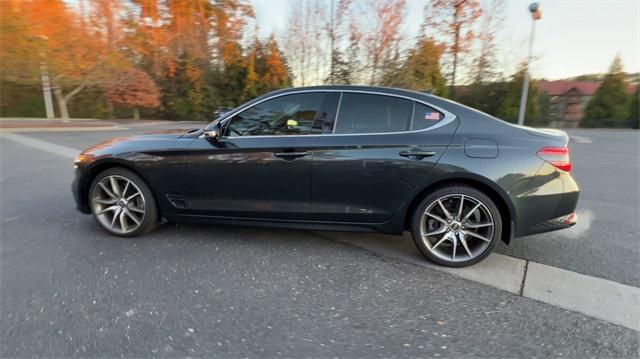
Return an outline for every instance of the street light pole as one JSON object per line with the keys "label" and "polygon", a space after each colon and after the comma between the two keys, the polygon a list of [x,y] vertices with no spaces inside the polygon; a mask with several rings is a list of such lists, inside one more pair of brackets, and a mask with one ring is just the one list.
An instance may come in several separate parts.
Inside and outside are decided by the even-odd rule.
{"label": "street light pole", "polygon": [[532,25],[529,42],[529,46],[527,60],[525,65],[523,85],[518,117],[518,125],[524,125],[525,116],[527,101],[529,86],[529,66],[531,61],[533,45],[535,33],[536,21],[541,18],[541,14],[539,4],[534,2],[529,5],[529,10],[532,15]]}
{"label": "street light pole", "polygon": [[[48,120],[54,119],[55,115],[53,105],[51,90],[51,85],[46,60],[46,54],[44,50],[44,46],[42,43],[37,43],[40,47],[38,54],[40,62],[40,75],[42,84],[43,94],[44,101],[45,105],[46,116]],[[48,37],[44,35],[37,35],[33,37],[38,41],[43,42],[48,42]]]}
{"label": "street light pole", "polygon": [[50,81],[46,62],[45,57],[44,51],[38,51],[41,58],[41,62],[40,66],[42,86],[43,90],[43,94],[47,119],[51,120],[55,117],[54,112],[52,100],[51,89]]}

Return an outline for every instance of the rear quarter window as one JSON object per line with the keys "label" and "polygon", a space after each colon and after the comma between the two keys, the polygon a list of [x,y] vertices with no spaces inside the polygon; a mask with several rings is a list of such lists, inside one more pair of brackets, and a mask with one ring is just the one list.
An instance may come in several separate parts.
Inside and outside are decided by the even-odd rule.
{"label": "rear quarter window", "polygon": [[427,128],[432,126],[440,121],[444,118],[444,114],[432,108],[421,103],[416,102],[413,114],[412,125],[411,130],[419,130]]}

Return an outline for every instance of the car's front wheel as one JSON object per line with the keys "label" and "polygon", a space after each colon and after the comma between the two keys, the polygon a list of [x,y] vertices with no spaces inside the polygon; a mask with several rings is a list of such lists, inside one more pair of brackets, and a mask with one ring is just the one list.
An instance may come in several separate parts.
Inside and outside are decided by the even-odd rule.
{"label": "car's front wheel", "polygon": [[104,171],[95,178],[90,188],[89,198],[92,212],[95,219],[108,233],[126,237],[132,237],[148,232],[158,225],[158,214],[155,200],[147,184],[136,174],[126,168],[112,168]]}
{"label": "car's front wheel", "polygon": [[418,248],[426,257],[439,264],[454,267],[463,267],[479,262],[491,253],[502,233],[502,222],[498,208],[492,200],[482,192],[472,187],[461,185],[454,185],[439,188],[425,197],[418,206],[413,214],[411,225],[412,236]]}

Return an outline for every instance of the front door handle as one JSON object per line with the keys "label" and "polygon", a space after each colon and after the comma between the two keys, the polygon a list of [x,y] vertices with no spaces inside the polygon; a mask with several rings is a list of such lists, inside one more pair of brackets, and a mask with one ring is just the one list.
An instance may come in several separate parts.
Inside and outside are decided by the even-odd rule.
{"label": "front door handle", "polygon": [[399,155],[405,157],[414,157],[420,159],[424,158],[425,157],[430,157],[436,155],[437,152],[433,151],[403,151],[399,152]]}
{"label": "front door handle", "polygon": [[275,155],[273,156],[289,160],[301,157],[308,155],[308,152],[277,152],[272,154]]}

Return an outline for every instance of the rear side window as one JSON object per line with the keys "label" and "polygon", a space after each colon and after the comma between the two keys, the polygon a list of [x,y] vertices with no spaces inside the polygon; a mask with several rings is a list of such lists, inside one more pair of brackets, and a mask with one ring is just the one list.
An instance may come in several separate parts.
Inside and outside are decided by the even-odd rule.
{"label": "rear side window", "polygon": [[430,107],[420,103],[416,102],[413,115],[412,127],[410,128],[413,130],[418,130],[427,128],[433,125],[443,119],[444,115],[440,112]]}
{"label": "rear side window", "polygon": [[412,101],[390,96],[367,94],[343,93],[338,114],[338,118],[335,127],[335,133],[340,134],[373,133],[380,133],[405,131],[409,129],[413,106]]}

